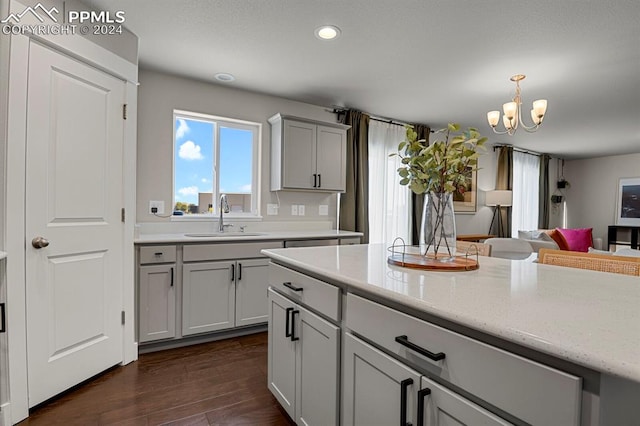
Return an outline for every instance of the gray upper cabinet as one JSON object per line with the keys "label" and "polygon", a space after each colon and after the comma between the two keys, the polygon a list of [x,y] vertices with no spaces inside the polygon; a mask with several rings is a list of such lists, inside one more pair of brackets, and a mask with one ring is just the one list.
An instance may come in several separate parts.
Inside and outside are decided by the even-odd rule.
{"label": "gray upper cabinet", "polygon": [[277,114],[269,119],[271,126],[271,190],[300,190],[338,192],[344,192],[346,187],[346,132],[350,126],[334,123],[327,123],[307,119]]}

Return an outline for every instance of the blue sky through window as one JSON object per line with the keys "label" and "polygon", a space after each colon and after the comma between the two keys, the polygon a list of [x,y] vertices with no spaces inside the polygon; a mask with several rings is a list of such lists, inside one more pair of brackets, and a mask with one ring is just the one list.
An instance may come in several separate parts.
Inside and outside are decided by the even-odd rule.
{"label": "blue sky through window", "polygon": [[[198,194],[204,192],[210,193],[214,191],[215,129],[216,123],[177,116],[175,123],[175,139],[174,166],[175,180],[174,184],[175,192],[175,201],[198,205]],[[222,125],[220,129],[220,186],[220,193],[251,193],[252,173],[253,134],[251,130],[239,129]]]}

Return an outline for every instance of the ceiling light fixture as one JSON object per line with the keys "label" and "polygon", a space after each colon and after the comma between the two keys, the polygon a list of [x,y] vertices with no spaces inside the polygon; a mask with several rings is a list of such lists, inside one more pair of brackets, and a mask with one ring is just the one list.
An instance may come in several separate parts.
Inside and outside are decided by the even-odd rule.
{"label": "ceiling light fixture", "polygon": [[537,131],[543,121],[547,107],[547,99],[540,99],[533,102],[533,108],[531,111],[531,115],[534,125],[530,126],[526,126],[522,121],[521,112],[521,89],[518,83],[527,76],[520,74],[516,74],[509,79],[516,83],[516,92],[513,101],[503,104],[503,110],[504,114],[502,117],[503,124],[506,130],[502,131],[495,130],[499,121],[500,115],[500,111],[491,111],[487,113],[487,119],[494,132],[498,134],[506,134],[513,135],[520,125],[526,131],[531,133]]}
{"label": "ceiling light fixture", "polygon": [[340,36],[341,31],[338,27],[331,25],[327,25],[316,28],[315,33],[316,37],[322,40],[331,40],[336,38]]}
{"label": "ceiling light fixture", "polygon": [[231,74],[227,73],[218,73],[214,76],[216,80],[223,82],[231,82],[235,81],[235,77]]}

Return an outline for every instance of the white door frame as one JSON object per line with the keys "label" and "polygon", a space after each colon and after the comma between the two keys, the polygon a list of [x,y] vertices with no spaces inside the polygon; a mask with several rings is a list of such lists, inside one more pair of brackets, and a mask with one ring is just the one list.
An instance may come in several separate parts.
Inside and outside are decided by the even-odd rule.
{"label": "white door frame", "polygon": [[[8,318],[8,329],[10,408],[12,425],[28,417],[27,361],[25,275],[25,196],[26,112],[29,45],[36,41],[102,70],[126,82],[125,95],[128,112],[124,127],[123,172],[124,192],[123,206],[126,210],[123,243],[123,310],[127,319],[124,331],[124,342],[123,365],[137,359],[137,345],[135,333],[134,237],[136,170],[137,65],[130,62],[80,36],[60,35],[42,36],[11,35],[10,50],[6,160],[5,250],[12,255],[6,266],[7,290],[7,305],[12,310]],[[22,7],[16,2],[12,2],[11,7]]]}

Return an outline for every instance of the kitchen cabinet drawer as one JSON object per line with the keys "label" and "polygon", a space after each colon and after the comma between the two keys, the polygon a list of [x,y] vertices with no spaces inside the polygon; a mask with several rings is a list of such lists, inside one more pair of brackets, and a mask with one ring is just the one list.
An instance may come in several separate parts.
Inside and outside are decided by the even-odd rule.
{"label": "kitchen cabinet drawer", "polygon": [[215,260],[253,258],[265,257],[260,252],[264,249],[283,248],[283,241],[267,241],[265,242],[232,243],[185,245],[183,249],[183,262]]}
{"label": "kitchen cabinet drawer", "polygon": [[[393,353],[417,365],[430,374],[441,378],[465,390],[483,400],[531,424],[547,425],[551,424],[578,425],[580,418],[581,382],[579,378],[467,337],[352,294],[348,294],[346,324],[348,328]],[[435,361],[420,353],[420,347],[434,354],[445,354],[443,359]],[[410,348],[396,341],[399,339],[419,347]]]}
{"label": "kitchen cabinet drawer", "polygon": [[269,284],[295,301],[306,305],[325,315],[329,318],[335,321],[340,321],[340,288],[315,279],[276,264],[271,263],[269,267]]}
{"label": "kitchen cabinet drawer", "polygon": [[159,245],[157,246],[140,246],[140,264],[169,263],[176,262],[176,246],[170,245]]}

